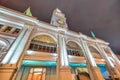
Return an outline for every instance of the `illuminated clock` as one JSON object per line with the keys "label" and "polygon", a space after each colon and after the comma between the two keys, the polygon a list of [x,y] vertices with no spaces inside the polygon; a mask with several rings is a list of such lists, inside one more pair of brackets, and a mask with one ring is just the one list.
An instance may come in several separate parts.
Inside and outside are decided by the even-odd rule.
{"label": "illuminated clock", "polygon": [[62,19],[58,19],[57,22],[59,24],[64,25],[65,23]]}

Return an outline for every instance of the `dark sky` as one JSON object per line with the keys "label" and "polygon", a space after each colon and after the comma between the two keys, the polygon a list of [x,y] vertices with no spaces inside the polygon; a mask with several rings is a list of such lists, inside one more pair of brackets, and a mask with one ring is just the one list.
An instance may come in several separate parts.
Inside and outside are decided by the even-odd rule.
{"label": "dark sky", "polygon": [[58,8],[64,12],[67,18],[68,26],[69,24],[69,29],[73,30],[74,31],[81,32],[87,35],[90,35],[90,32],[91,30],[95,33],[96,37],[103,39],[106,41],[108,41],[110,44],[115,53],[119,53],[120,55],[120,0],[0,0],[0,5],[6,6],[6,7],[22,12],[24,12],[30,5],[33,16],[38,18],[38,19],[46,22],[50,22],[51,14],[52,16],[52,11],[56,8]]}

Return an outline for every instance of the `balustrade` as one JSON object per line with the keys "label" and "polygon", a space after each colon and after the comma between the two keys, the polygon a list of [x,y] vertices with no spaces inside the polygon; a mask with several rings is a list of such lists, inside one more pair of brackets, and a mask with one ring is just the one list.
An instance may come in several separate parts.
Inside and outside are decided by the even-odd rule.
{"label": "balustrade", "polygon": [[67,54],[70,55],[75,56],[79,56],[83,57],[83,54],[82,49],[75,48],[73,47],[67,46]]}
{"label": "balustrade", "polygon": [[35,40],[32,40],[30,45],[29,50],[38,51],[43,52],[56,53],[57,50],[56,49],[57,45],[53,43],[49,43]]}
{"label": "balustrade", "polygon": [[13,35],[18,35],[21,30],[22,29],[11,27],[12,26],[7,26],[0,24],[0,32]]}

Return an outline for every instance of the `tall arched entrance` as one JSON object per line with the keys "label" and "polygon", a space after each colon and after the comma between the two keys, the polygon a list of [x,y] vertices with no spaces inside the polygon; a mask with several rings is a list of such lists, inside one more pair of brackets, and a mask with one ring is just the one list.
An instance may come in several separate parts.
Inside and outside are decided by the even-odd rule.
{"label": "tall arched entrance", "polygon": [[87,65],[85,61],[86,61],[84,57],[83,51],[81,47],[75,42],[71,41],[70,40],[67,44],[67,52],[69,59],[69,64],[71,67],[71,71],[73,79],[74,80],[90,80],[89,71],[88,73]]}
{"label": "tall arched entrance", "polygon": [[23,62],[22,63],[22,64],[17,77],[17,80],[52,80],[56,79],[56,67],[57,51],[57,45],[54,39],[51,37],[47,35],[41,35],[34,37],[31,41],[27,51],[26,51]]}
{"label": "tall arched entrance", "polygon": [[109,80],[108,74],[109,76],[107,66],[105,61],[104,63],[101,61],[104,61],[104,59],[97,49],[95,47],[91,46],[89,46],[89,48],[93,57],[94,58],[96,62],[98,67],[99,67],[101,73],[105,80]]}

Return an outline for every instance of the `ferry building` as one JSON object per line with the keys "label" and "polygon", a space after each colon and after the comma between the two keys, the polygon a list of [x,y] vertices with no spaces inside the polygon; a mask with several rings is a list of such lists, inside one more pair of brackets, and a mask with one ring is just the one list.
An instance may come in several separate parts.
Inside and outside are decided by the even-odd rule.
{"label": "ferry building", "polygon": [[27,16],[23,13],[18,12],[14,10],[1,6],[0,7],[0,80],[120,80],[120,62],[119,60],[109,46],[109,43],[101,39],[97,38],[93,38],[81,33],[82,32],[76,32],[69,30],[69,25],[67,25],[65,14],[60,11],[59,9],[55,9],[51,17],[51,21],[52,22],[48,23],[41,21],[34,17]]}

